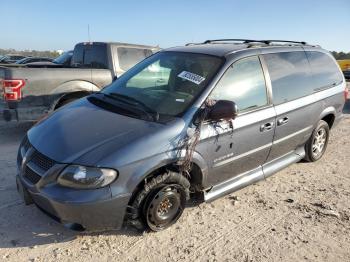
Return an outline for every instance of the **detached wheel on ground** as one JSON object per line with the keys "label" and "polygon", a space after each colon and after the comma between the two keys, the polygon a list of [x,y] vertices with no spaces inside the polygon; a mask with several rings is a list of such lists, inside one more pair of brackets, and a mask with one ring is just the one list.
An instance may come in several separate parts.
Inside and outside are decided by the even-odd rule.
{"label": "detached wheel on ground", "polygon": [[305,146],[306,155],[305,156],[305,160],[309,161],[310,162],[314,162],[320,159],[323,155],[327,147],[328,142],[329,138],[329,127],[326,121],[320,120],[317,126],[314,130],[311,136]]}
{"label": "detached wheel on ground", "polygon": [[149,228],[153,231],[161,231],[173,225],[181,216],[185,207],[186,202],[189,198],[189,190],[190,184],[187,178],[177,172],[168,172],[152,178],[144,184],[144,186],[137,192],[135,197],[131,204],[131,215],[128,222],[133,226],[141,230]]}

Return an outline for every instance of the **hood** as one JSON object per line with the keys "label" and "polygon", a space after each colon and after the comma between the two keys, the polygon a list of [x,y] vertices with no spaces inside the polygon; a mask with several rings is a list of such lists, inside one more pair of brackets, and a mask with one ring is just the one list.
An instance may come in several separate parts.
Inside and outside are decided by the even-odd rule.
{"label": "hood", "polygon": [[[28,137],[30,142],[39,152],[60,163],[72,163],[92,150],[105,144],[113,144],[115,151],[132,142],[150,134],[153,134],[164,127],[164,124],[154,123],[117,114],[98,107],[92,104],[85,98],[66,106],[57,111],[28,131]],[[100,155],[95,157],[102,157]]]}

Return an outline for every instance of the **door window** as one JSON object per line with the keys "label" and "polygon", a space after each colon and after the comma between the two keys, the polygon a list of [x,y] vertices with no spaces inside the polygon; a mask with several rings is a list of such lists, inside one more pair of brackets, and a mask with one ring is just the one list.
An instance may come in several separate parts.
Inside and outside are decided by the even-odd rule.
{"label": "door window", "polygon": [[211,94],[209,99],[220,100],[229,100],[235,102],[240,112],[242,112],[264,106],[268,104],[268,100],[266,90],[265,80],[260,61],[257,56],[242,59],[234,63],[225,73]]}

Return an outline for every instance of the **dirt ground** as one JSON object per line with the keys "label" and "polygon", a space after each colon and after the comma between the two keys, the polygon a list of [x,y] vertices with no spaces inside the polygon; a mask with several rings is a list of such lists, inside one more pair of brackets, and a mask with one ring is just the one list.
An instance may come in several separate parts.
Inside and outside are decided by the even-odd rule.
{"label": "dirt ground", "polygon": [[[17,193],[15,185],[16,163],[16,153],[21,138],[30,127],[30,124],[0,124],[0,261],[139,261],[304,261],[350,261],[350,170],[348,165],[350,161],[350,115],[346,114],[345,119],[332,131],[329,145],[326,154],[318,163],[297,163],[267,179],[209,204],[192,205],[187,208],[179,222],[164,232],[140,234],[132,229],[99,233],[78,233],[67,229],[52,220],[42,213],[34,206],[24,206]],[[350,104],[345,111],[350,113]]]}

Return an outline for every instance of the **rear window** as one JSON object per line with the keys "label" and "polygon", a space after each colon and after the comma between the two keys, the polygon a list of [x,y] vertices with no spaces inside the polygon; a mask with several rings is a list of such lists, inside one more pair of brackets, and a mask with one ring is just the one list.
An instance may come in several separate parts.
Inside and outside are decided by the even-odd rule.
{"label": "rear window", "polygon": [[313,51],[307,51],[306,53],[310,63],[315,85],[314,90],[318,90],[332,86],[340,83],[343,79],[340,71],[334,60],[328,55],[324,53]]}
{"label": "rear window", "polygon": [[264,57],[267,64],[271,79],[273,94],[273,100],[275,104],[278,104],[290,101],[313,93],[314,84],[309,64],[304,51],[297,51],[295,52],[287,52],[267,54]]}
{"label": "rear window", "polygon": [[83,62],[84,50],[84,46],[81,44],[77,45],[76,45],[73,52],[72,61],[72,66],[74,67],[78,67],[82,66]]}
{"label": "rear window", "polygon": [[149,49],[136,48],[124,47],[118,47],[117,50],[119,62],[119,65],[122,70],[126,71],[128,70],[136,64],[152,54],[152,51]]}

